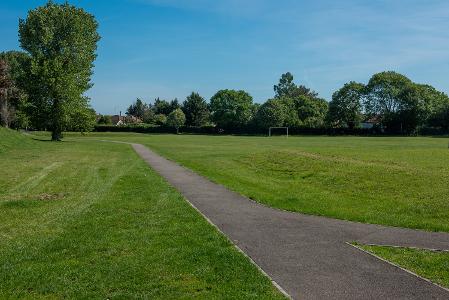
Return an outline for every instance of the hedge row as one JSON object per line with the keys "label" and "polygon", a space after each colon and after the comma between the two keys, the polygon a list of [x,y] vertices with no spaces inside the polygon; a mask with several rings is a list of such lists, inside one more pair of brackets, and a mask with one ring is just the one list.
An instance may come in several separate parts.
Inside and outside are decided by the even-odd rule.
{"label": "hedge row", "polygon": [[[299,127],[301,128],[289,127],[289,135],[359,135],[363,136],[374,135],[383,135],[382,131],[378,128],[365,129],[359,128],[352,129],[344,128],[309,128]],[[247,127],[227,129],[221,129],[212,126],[196,127],[182,126],[179,131],[182,133],[195,134],[210,134],[214,135],[219,134],[261,135],[268,135],[268,129],[263,129],[256,127],[247,126]],[[124,132],[147,133],[176,133],[175,129],[170,127],[164,126],[136,125],[118,126],[96,125],[94,131],[99,132]],[[449,134],[441,129],[431,128],[422,128],[419,133],[423,135],[438,135]],[[274,130],[272,135],[285,134],[285,130]],[[400,131],[392,134],[400,135]]]}

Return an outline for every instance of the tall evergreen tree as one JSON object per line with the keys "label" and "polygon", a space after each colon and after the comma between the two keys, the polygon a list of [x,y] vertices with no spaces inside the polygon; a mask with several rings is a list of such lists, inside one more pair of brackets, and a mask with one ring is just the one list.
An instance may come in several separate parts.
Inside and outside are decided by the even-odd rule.
{"label": "tall evergreen tree", "polygon": [[207,103],[204,98],[199,95],[198,93],[192,92],[186,99],[183,104],[182,109],[186,117],[186,124],[190,126],[202,126],[208,123],[210,114]]}
{"label": "tall evergreen tree", "polygon": [[145,112],[148,108],[147,106],[141,99],[137,98],[135,102],[128,107],[126,114],[129,116],[133,116],[143,120],[144,116],[145,116]]}
{"label": "tall evergreen tree", "polygon": [[172,106],[168,101],[158,98],[156,98],[154,103],[153,108],[155,114],[157,115],[161,114],[167,116],[169,115],[172,110]]}
{"label": "tall evergreen tree", "polygon": [[275,98],[292,98],[300,96],[305,96],[313,98],[317,97],[319,94],[303,85],[296,85],[293,80],[295,80],[293,76],[290,72],[286,72],[288,73],[282,74],[278,84],[274,86]]}

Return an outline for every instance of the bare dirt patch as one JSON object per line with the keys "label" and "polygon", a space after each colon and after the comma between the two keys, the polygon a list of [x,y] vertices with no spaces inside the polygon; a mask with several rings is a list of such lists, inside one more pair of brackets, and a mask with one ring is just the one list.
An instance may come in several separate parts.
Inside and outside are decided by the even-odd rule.
{"label": "bare dirt patch", "polygon": [[63,193],[50,194],[46,193],[42,193],[42,194],[37,195],[36,199],[39,200],[43,201],[47,201],[62,200],[65,196],[65,194]]}

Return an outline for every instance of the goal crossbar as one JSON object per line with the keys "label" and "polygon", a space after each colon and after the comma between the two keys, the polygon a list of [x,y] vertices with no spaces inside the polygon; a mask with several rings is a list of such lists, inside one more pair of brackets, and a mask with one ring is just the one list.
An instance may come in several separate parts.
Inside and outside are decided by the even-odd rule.
{"label": "goal crossbar", "polygon": [[287,127],[269,127],[269,137],[273,136],[272,135],[272,129],[286,129],[286,135],[288,139],[289,133],[289,128]]}

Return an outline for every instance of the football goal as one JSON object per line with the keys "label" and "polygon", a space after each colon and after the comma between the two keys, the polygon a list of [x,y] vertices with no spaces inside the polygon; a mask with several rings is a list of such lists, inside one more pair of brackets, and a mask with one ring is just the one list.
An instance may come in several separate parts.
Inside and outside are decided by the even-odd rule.
{"label": "football goal", "polygon": [[271,137],[274,130],[276,132],[280,130],[285,130],[287,139],[289,135],[289,128],[287,127],[270,127],[269,130],[269,137]]}

